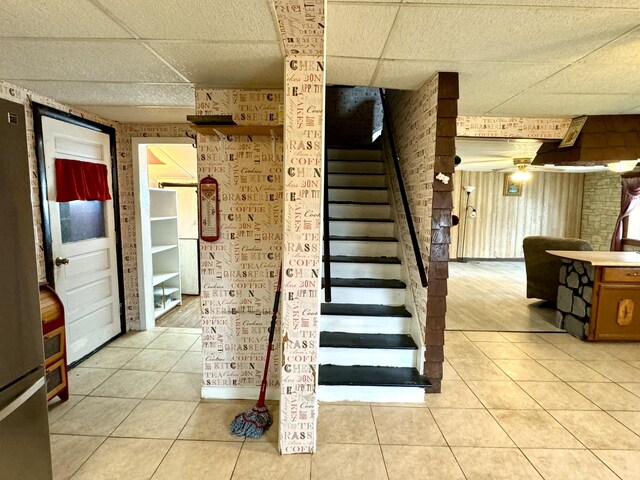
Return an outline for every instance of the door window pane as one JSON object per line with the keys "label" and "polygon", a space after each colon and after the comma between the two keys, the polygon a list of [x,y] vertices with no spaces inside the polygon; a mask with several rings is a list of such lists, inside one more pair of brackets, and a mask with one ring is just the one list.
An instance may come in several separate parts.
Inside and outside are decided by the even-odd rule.
{"label": "door window pane", "polygon": [[84,240],[105,237],[105,227],[104,202],[95,200],[97,201],[83,201],[61,202],[59,205],[62,243],[69,243]]}

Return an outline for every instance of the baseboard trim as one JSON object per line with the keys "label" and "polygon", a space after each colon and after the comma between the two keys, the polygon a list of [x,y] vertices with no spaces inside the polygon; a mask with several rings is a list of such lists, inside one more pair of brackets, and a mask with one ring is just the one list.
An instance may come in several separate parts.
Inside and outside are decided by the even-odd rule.
{"label": "baseboard trim", "polygon": [[[475,262],[480,262],[478,261],[487,262],[523,262],[526,260],[523,258],[494,258],[496,257],[488,258],[475,258],[463,257],[462,263]],[[451,262],[461,262],[461,260],[457,257],[452,257],[448,260]]]}
{"label": "baseboard trim", "polygon": [[[246,387],[229,387],[207,386],[202,386],[201,391],[201,399],[242,399],[257,400],[260,392],[260,386]],[[280,397],[280,391],[279,387],[268,387],[266,393],[267,400],[274,400],[279,401]]]}

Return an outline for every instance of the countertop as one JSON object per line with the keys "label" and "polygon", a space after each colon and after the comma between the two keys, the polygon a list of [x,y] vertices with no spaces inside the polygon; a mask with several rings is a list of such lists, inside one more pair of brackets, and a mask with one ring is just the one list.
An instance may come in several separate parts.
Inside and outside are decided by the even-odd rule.
{"label": "countertop", "polygon": [[632,252],[591,251],[569,251],[547,250],[547,253],[564,258],[581,261],[588,262],[595,266],[624,267],[640,267],[640,253]]}

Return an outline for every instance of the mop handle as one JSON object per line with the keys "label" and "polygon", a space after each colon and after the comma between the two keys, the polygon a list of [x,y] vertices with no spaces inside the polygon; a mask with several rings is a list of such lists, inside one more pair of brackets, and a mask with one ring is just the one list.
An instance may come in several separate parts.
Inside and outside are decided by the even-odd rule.
{"label": "mop handle", "polygon": [[268,347],[266,356],[264,369],[259,398],[256,407],[263,407],[265,402],[267,383],[268,370],[273,342],[278,311],[281,290],[282,272],[282,266],[280,266],[278,281],[274,302],[273,311],[270,328]]}

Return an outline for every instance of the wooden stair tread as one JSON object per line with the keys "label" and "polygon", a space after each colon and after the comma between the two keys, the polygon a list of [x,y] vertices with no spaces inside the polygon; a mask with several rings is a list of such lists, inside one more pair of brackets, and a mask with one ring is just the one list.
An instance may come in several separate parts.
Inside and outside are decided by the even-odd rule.
{"label": "wooden stair tread", "polygon": [[381,257],[359,256],[345,256],[341,255],[337,256],[331,255],[329,260],[333,263],[364,263],[387,264],[401,264],[400,260],[396,257]]}
{"label": "wooden stair tread", "polygon": [[342,236],[330,235],[329,238],[332,241],[360,241],[383,242],[398,242],[398,239],[391,237],[379,237],[357,236]]}
{"label": "wooden stair tread", "polygon": [[427,387],[432,385],[428,379],[419,373],[417,369],[413,368],[387,367],[353,366],[343,366],[326,364],[319,366],[319,384],[330,386],[378,386],[401,387]]}
{"label": "wooden stair tread", "polygon": [[320,347],[337,348],[385,349],[404,349],[415,350],[418,348],[410,335],[406,334],[368,334],[337,332],[320,332]]}
{"label": "wooden stair tread", "polygon": [[411,313],[407,311],[404,306],[374,305],[368,304],[351,304],[329,303],[321,303],[321,315],[363,316],[384,317],[411,317]]}
{"label": "wooden stair tread", "polygon": [[354,279],[350,278],[331,278],[331,287],[343,287],[366,288],[387,288],[402,289],[406,288],[406,284],[403,282],[398,280],[380,279],[358,278]]}
{"label": "wooden stair tread", "polygon": [[394,221],[393,219],[373,218],[341,218],[329,217],[329,221],[338,221],[361,222],[365,222],[386,223],[393,223]]}

